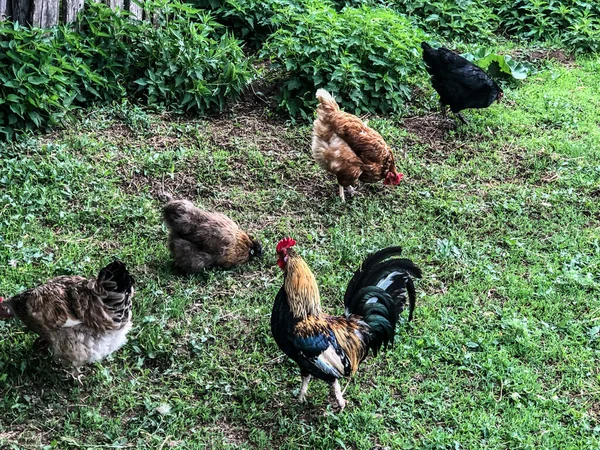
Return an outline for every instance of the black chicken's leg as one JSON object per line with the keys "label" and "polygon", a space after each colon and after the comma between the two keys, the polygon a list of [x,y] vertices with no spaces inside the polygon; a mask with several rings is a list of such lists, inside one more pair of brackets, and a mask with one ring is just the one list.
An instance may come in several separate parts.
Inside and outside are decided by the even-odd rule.
{"label": "black chicken's leg", "polygon": [[443,119],[446,120],[447,118],[446,104],[445,106],[440,100],[441,114]]}
{"label": "black chicken's leg", "polygon": [[457,112],[456,114],[460,120],[461,120],[463,124],[467,125],[468,123],[468,122],[463,116],[460,112]]}

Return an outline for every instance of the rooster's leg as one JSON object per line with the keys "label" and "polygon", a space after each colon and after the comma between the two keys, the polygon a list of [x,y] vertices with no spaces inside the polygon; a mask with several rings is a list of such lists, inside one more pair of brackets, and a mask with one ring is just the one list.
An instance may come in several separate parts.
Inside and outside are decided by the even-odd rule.
{"label": "rooster's leg", "polygon": [[311,376],[310,374],[308,375],[302,375],[302,383],[298,399],[300,403],[301,402],[304,402],[310,380],[311,380]]}
{"label": "rooster's leg", "polygon": [[344,187],[340,185],[339,186],[339,192],[341,199],[342,203],[346,202],[345,201],[345,198]]}
{"label": "rooster's leg", "polygon": [[335,397],[341,412],[345,407],[346,405],[346,401],[344,400],[340,385],[338,380],[336,379],[332,386],[333,388]]}
{"label": "rooster's leg", "polygon": [[352,197],[356,194],[356,190],[353,186],[349,186],[346,188],[348,193],[349,194],[351,198]]}

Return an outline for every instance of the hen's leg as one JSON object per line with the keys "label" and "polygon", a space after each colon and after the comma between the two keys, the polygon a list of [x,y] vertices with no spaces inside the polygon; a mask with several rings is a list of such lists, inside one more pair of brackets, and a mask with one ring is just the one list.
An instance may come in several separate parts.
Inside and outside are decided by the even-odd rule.
{"label": "hen's leg", "polygon": [[72,378],[77,381],[80,386],[83,386],[82,378],[84,374],[82,372],[82,367],[80,366],[73,365],[71,371],[68,371]]}
{"label": "hen's leg", "polygon": [[345,198],[344,187],[341,185],[339,185],[339,194],[341,198],[342,203],[346,202],[345,201]]}
{"label": "hen's leg", "polygon": [[298,399],[300,403],[301,402],[304,402],[310,380],[311,380],[311,376],[310,374],[308,375],[302,375],[302,383]]}
{"label": "hen's leg", "polygon": [[340,409],[340,412],[345,408],[346,404],[346,402],[343,396],[340,385],[338,380],[336,379],[332,386],[336,400]]}
{"label": "hen's leg", "polygon": [[468,122],[459,111],[457,114],[456,112],[456,114],[463,124],[467,125],[468,123]]}
{"label": "hen's leg", "polygon": [[356,189],[352,186],[348,186],[346,189],[350,197],[353,197],[356,193]]}
{"label": "hen's leg", "polygon": [[446,107],[440,100],[441,114],[443,119],[446,120],[447,118],[447,114]]}

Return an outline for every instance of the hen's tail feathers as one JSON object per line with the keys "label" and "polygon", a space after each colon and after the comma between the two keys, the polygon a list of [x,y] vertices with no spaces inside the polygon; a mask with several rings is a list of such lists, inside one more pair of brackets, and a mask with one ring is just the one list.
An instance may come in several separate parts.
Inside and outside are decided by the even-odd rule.
{"label": "hen's tail feathers", "polygon": [[319,101],[319,105],[317,111],[319,119],[323,120],[326,115],[339,111],[339,106],[331,94],[323,88],[317,90],[316,97]]}
{"label": "hen's tail feathers", "polygon": [[412,320],[416,301],[416,296],[413,278],[421,278],[421,271],[411,260],[402,258],[392,258],[401,254],[401,247],[389,247],[373,254],[367,258],[355,273],[348,286],[344,299],[345,303],[346,315],[360,315],[370,328],[370,339],[369,346],[376,355],[381,347],[393,342],[396,324],[400,314],[408,303],[409,314],[408,321]]}
{"label": "hen's tail feathers", "polygon": [[101,299],[105,306],[109,310],[109,314],[115,322],[121,322],[128,319],[131,308],[131,300],[133,293],[134,278],[129,273],[126,268],[125,264],[120,261],[116,260],[105,267],[101,270],[94,284],[93,290]]}

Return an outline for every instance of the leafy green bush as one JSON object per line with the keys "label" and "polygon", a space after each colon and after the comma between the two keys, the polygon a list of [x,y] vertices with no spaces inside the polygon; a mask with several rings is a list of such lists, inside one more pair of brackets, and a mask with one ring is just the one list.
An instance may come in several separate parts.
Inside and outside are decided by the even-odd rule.
{"label": "leafy green bush", "polygon": [[494,39],[494,34],[498,26],[498,19],[488,1],[482,0],[392,0],[386,3],[393,9],[416,19],[416,23],[427,32],[449,39],[459,39],[467,41],[489,41]]}
{"label": "leafy green bush", "polygon": [[62,26],[49,30],[31,29],[7,22],[0,22],[0,131],[8,139],[21,130],[33,130],[53,125],[69,117],[78,106],[104,103],[128,96],[148,105],[184,112],[204,112],[213,108],[221,109],[228,100],[235,99],[253,76],[250,61],[245,58],[239,42],[227,33],[219,35],[214,31],[219,26],[208,13],[197,10],[184,3],[160,0],[143,5],[154,18],[154,23],[136,21],[123,11],[114,11],[102,4],[90,2],[79,19],[79,28]]}
{"label": "leafy green bush", "polygon": [[254,48],[259,48],[274,31],[287,22],[291,16],[304,13],[309,5],[322,6],[329,6],[328,0],[267,0],[263,1],[255,0],[189,0],[194,6],[211,11],[216,17],[218,21],[232,31],[234,35],[249,42]]}
{"label": "leafy green bush", "polygon": [[0,23],[0,99],[0,134],[9,139],[13,137],[15,130],[32,130],[60,122],[76,105],[76,100],[85,101],[81,80],[86,77],[91,84],[105,85],[105,80],[93,73],[90,69],[79,57],[71,55],[66,50],[66,41],[63,37],[70,32],[63,27],[48,31],[24,27],[6,21]]}
{"label": "leafy green bush", "polygon": [[133,42],[135,57],[135,70],[142,75],[134,81],[137,86],[134,93],[149,105],[169,108],[178,112],[196,112],[203,113],[214,107],[220,111],[228,100],[237,98],[254,74],[250,62],[245,57],[239,41],[226,33],[217,39],[215,29],[221,26],[214,21],[209,13],[199,11],[183,4],[166,2],[160,8],[159,27],[154,27],[146,23],[143,38]]}
{"label": "leafy green bush", "polygon": [[516,35],[528,39],[544,40],[555,39],[579,51],[600,51],[600,3],[596,1],[572,0],[495,0],[495,9],[500,19],[500,26],[506,33]]}
{"label": "leafy green bush", "polygon": [[333,8],[322,8],[310,10],[304,14],[291,17],[286,25],[272,35],[265,45],[261,55],[270,57],[275,67],[284,71],[286,80],[280,87],[279,104],[293,117],[311,115],[315,102],[314,95],[317,88],[323,87],[333,92],[345,108],[358,114],[365,112],[399,112],[410,95],[409,78],[422,70],[418,48],[425,36],[422,31],[414,27],[410,20],[386,8],[347,8],[338,13]]}

